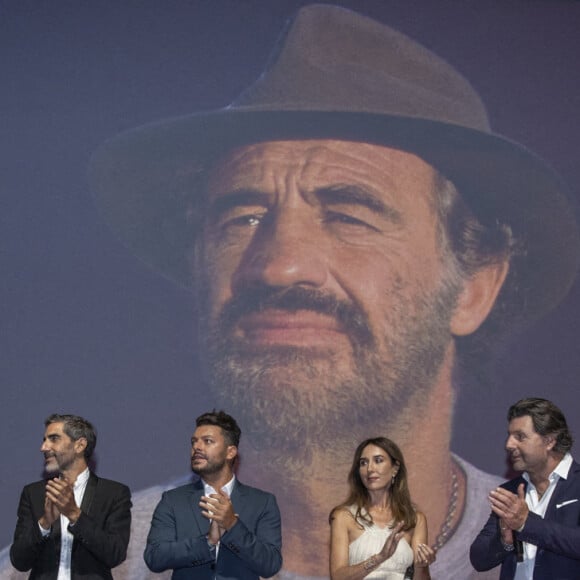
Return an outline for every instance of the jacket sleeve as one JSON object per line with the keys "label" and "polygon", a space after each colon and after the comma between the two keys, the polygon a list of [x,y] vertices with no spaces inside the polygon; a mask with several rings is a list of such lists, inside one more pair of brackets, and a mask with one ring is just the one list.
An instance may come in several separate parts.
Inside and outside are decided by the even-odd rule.
{"label": "jacket sleeve", "polygon": [[255,524],[251,530],[240,517],[236,524],[227,532],[222,537],[221,549],[227,549],[234,553],[248,568],[263,578],[268,578],[276,574],[282,568],[281,539],[281,519],[279,509],[275,497],[269,493],[264,493],[265,499]]}
{"label": "jacket sleeve", "polygon": [[110,492],[98,495],[106,497],[105,503],[99,506],[100,514],[94,518],[83,511],[74,525],[69,525],[68,529],[74,537],[75,541],[83,545],[92,555],[109,569],[119,565],[125,560],[130,536],[131,516],[131,496],[128,486],[117,483],[111,485]]}
{"label": "jacket sleeve", "polygon": [[470,550],[470,559],[471,563],[476,570],[480,572],[489,570],[501,564],[508,558],[515,558],[514,552],[505,550],[503,547],[499,530],[499,522],[496,514],[491,513],[488,520],[471,545]]}
{"label": "jacket sleeve", "polygon": [[178,533],[178,520],[176,516],[176,509],[179,509],[179,504],[172,501],[167,492],[164,492],[161,499],[154,512],[144,554],[145,561],[149,569],[154,572],[160,572],[171,569],[200,566],[215,561],[215,551],[210,549],[205,535],[185,535]]}
{"label": "jacket sleeve", "polygon": [[10,549],[10,559],[14,567],[20,571],[27,571],[31,569],[37,560],[46,542],[52,541],[51,535],[43,537],[38,524],[38,520],[42,514],[35,513],[31,496],[30,486],[26,486],[22,491],[18,508],[17,517],[17,522],[14,535],[13,542]]}
{"label": "jacket sleeve", "polygon": [[545,519],[530,511],[523,529],[518,534],[519,539],[537,546],[538,548],[573,559],[580,560],[580,521],[576,520],[575,525],[570,525],[554,521],[553,519]]}

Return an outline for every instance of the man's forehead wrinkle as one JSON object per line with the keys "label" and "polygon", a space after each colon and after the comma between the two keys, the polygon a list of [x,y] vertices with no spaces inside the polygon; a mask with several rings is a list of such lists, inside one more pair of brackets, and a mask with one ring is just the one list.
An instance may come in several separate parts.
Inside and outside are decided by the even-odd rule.
{"label": "man's forehead wrinkle", "polygon": [[[399,151],[363,143],[328,141],[307,141],[273,142],[251,145],[233,150],[223,157],[210,172],[210,181],[214,183],[226,177],[238,180],[248,179],[261,181],[265,184],[273,178],[269,168],[272,164],[288,176],[292,175],[294,180],[306,190],[305,184],[318,181],[322,183],[346,183],[351,179],[357,182],[368,183],[372,180],[368,176],[379,173],[387,188],[392,186],[396,175],[401,172],[401,155],[409,155]],[[288,186],[289,182],[279,183],[278,184]]]}
{"label": "man's forehead wrinkle", "polygon": [[251,189],[256,190],[258,188],[251,188],[249,184],[257,182],[264,182],[266,171],[264,164],[255,160],[247,159],[246,161],[232,160],[226,160],[221,164],[213,168],[209,175],[207,186],[210,196]]}
{"label": "man's forehead wrinkle", "polygon": [[366,143],[328,140],[307,140],[303,141],[278,141],[247,145],[231,151],[222,157],[209,173],[208,186],[210,213],[218,215],[229,207],[254,205],[273,208],[275,206],[298,207],[302,201],[313,207],[330,207],[343,204],[364,207],[393,224],[402,224],[411,216],[420,217],[424,212],[413,209],[425,205],[430,219],[436,219],[437,212],[434,191],[435,170],[421,158],[403,151]]}

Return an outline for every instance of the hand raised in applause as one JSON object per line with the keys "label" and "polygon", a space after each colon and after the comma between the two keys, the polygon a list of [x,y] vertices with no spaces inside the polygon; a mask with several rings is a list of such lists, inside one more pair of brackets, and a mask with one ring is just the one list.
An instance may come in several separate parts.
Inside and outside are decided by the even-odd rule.
{"label": "hand raised in applause", "polygon": [[220,490],[209,496],[202,496],[199,504],[202,510],[202,515],[207,518],[217,523],[220,529],[227,532],[237,521],[238,516],[234,512],[230,498],[225,492]]}
{"label": "hand raised in applause", "polygon": [[[525,487],[523,483],[518,486],[517,495],[504,488],[499,487],[490,492],[489,497],[492,511],[500,518],[500,528],[502,524],[512,530],[518,530],[524,525],[528,515],[529,509],[525,500]],[[507,530],[501,530],[502,532]]]}
{"label": "hand raised in applause", "polygon": [[44,506],[44,511],[43,515],[38,522],[43,529],[49,530],[54,522],[59,518],[60,514],[59,510],[53,502],[49,499],[48,495],[45,495]]}
{"label": "hand raised in applause", "polygon": [[414,562],[416,566],[421,567],[427,567],[431,564],[436,561],[436,552],[427,544],[422,543],[418,545],[415,554]]}
{"label": "hand raised in applause", "polygon": [[64,478],[55,478],[47,481],[46,488],[46,497],[60,513],[67,517],[72,524],[76,523],[81,513],[80,509],[77,505],[74,496],[74,492],[73,485]]}
{"label": "hand raised in applause", "polygon": [[403,537],[404,533],[401,531],[403,526],[403,522],[399,522],[393,529],[379,553],[379,555],[383,560],[387,560],[393,555],[397,548],[399,541]]}

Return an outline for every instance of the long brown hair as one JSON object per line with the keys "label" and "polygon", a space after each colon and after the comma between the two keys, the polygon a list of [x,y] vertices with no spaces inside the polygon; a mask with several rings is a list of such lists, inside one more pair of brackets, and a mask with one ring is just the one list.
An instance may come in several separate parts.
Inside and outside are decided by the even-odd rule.
{"label": "long brown hair", "polygon": [[363,520],[369,523],[373,523],[372,517],[369,512],[370,502],[370,495],[363,483],[360,474],[360,460],[363,450],[369,445],[374,445],[384,450],[390,458],[392,462],[399,467],[390,490],[389,500],[394,522],[404,522],[403,529],[407,530],[415,527],[417,518],[415,509],[411,501],[407,478],[407,471],[402,452],[393,441],[385,437],[368,438],[361,442],[356,449],[348,477],[349,493],[346,500],[332,510],[330,517],[331,521],[335,511],[352,506],[356,506],[355,521]]}

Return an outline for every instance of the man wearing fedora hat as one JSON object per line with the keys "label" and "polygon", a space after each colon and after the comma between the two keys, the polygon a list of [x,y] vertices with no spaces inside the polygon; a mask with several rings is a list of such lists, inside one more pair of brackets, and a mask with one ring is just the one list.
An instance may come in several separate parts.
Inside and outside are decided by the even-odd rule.
{"label": "man wearing fedora hat", "polygon": [[[577,269],[579,236],[561,183],[541,161],[520,146],[491,133],[483,105],[471,86],[449,65],[407,37],[375,21],[333,6],[313,6],[302,9],[282,38],[265,73],[228,108],[142,127],[108,142],[93,161],[92,175],[102,210],[128,246],[157,269],[195,290],[206,382],[220,405],[235,408],[255,447],[244,452],[245,479],[276,492],[282,512],[287,578],[327,575],[328,511],[343,496],[348,460],[357,441],[382,432],[399,442],[408,460],[411,491],[428,517],[431,543],[440,550],[432,571],[433,578],[466,580],[471,572],[466,550],[487,516],[486,494],[498,482],[450,453],[449,444],[455,389],[452,379],[461,358],[499,340],[507,331],[550,309],[566,294]],[[145,531],[160,490],[154,488],[135,497],[135,519]],[[146,578],[138,533],[133,536],[134,556],[124,567],[127,577]]]}

